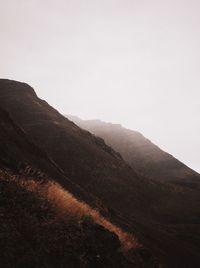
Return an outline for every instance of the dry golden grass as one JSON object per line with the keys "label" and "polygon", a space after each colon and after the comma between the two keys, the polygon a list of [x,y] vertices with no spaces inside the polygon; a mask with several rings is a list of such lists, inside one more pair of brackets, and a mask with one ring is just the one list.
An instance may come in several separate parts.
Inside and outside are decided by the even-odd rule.
{"label": "dry golden grass", "polygon": [[64,218],[68,216],[77,218],[81,219],[84,216],[88,216],[92,218],[94,222],[95,222],[111,232],[115,233],[118,237],[122,245],[122,249],[126,251],[140,246],[134,237],[134,236],[130,234],[123,231],[123,230],[104,218],[98,211],[92,208],[86,204],[77,200],[74,196],[65,190],[59,185],[50,181],[47,185],[46,192],[49,202],[55,207],[57,212],[60,216]]}
{"label": "dry golden grass", "polygon": [[37,192],[42,198],[47,199],[50,204],[54,209],[57,216],[62,219],[67,221],[71,219],[75,219],[80,220],[85,216],[89,217],[96,223],[102,226],[111,232],[115,233],[118,237],[121,243],[121,247],[123,251],[127,251],[131,249],[137,248],[140,246],[134,236],[128,233],[123,231],[123,230],[104,218],[99,212],[83,202],[77,200],[72,194],[65,190],[58,184],[54,182],[50,181],[45,183],[38,182],[33,179],[24,179],[12,176],[14,177],[10,177],[10,180],[14,180],[17,183],[22,187],[28,191]]}

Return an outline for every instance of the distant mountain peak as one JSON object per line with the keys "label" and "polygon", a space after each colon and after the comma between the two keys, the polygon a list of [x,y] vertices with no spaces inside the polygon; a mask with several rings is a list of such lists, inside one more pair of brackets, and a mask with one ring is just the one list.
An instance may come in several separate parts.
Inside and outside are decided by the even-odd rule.
{"label": "distant mountain peak", "polygon": [[71,120],[79,126],[104,139],[107,144],[122,155],[122,156],[133,169],[151,179],[164,182],[164,181],[173,183],[184,184],[189,186],[196,185],[196,187],[199,187],[200,181],[200,175],[179,161],[171,155],[161,150],[158,146],[154,144],[140,133],[136,131],[125,128],[119,124],[114,124],[106,122],[99,120],[82,120],[75,116],[67,115]]}

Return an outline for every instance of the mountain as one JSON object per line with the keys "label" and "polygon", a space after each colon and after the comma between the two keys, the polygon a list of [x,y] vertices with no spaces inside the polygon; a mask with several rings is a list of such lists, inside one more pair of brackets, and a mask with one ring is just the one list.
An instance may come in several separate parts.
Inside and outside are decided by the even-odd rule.
{"label": "mountain", "polygon": [[[23,130],[10,118],[9,114],[0,108],[0,194],[0,257],[1,267],[5,268],[22,267],[53,267],[125,267],[153,267],[156,265],[154,260],[149,253],[136,242],[135,238],[110,222],[99,213],[86,204],[78,200],[51,178],[47,174],[63,177],[45,153],[30,141]],[[149,257],[146,261],[143,256],[144,252]]]}
{"label": "mountain", "polygon": [[111,146],[115,151],[119,152],[126,162],[135,170],[140,174],[145,176],[154,180],[181,185],[192,187],[199,187],[200,181],[200,175],[196,172],[185,165],[171,155],[165,152],[146,138],[139,132],[127,129],[118,124],[107,123],[99,120],[82,120],[75,116],[67,115],[65,116],[82,128],[94,134],[99,137],[103,138],[107,145]]}
{"label": "mountain", "polygon": [[[200,260],[199,247],[200,207],[199,190],[195,188],[184,188],[178,185],[164,184],[141,175],[126,163],[120,154],[107,145],[103,140],[80,128],[57,111],[46,102],[38,98],[35,92],[29,85],[15,81],[2,79],[0,83],[0,106],[8,112],[15,124],[19,126],[30,142],[46,155],[53,172],[47,167],[43,168],[53,180],[80,201],[88,204],[92,209],[96,209],[113,224],[127,232],[137,237],[138,241],[154,255],[164,267],[192,267],[198,267]],[[144,254],[144,258],[148,259],[149,257]]]}

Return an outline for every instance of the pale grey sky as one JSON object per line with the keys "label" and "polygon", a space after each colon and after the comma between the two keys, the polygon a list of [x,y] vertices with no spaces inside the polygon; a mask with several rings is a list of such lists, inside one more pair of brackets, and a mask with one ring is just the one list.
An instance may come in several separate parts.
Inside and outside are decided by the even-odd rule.
{"label": "pale grey sky", "polygon": [[107,121],[120,123],[127,127],[141,132],[163,149],[169,152],[191,167],[200,172],[200,26],[200,0],[194,0],[60,0],[0,0],[0,77],[8,78],[27,82],[34,87],[39,96],[45,99],[63,113],[77,115],[86,119],[98,118]]}

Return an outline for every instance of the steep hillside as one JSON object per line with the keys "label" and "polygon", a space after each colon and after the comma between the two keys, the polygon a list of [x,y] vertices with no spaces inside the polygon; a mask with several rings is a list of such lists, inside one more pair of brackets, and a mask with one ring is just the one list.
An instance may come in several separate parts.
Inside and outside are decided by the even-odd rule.
{"label": "steep hillside", "polygon": [[[0,248],[1,252],[0,257],[1,267],[5,268],[10,267],[95,267],[134,267],[135,264],[138,267],[153,267],[155,261],[150,258],[148,262],[143,260],[142,251],[132,237],[107,221],[87,206],[74,199],[71,195],[52,182],[40,181],[29,176],[15,175],[12,172],[0,170],[0,188],[1,192],[0,201],[0,221],[1,225],[0,234],[1,235]],[[124,250],[129,256],[122,255]],[[119,237],[122,240],[120,245]]]}
{"label": "steep hillside", "polygon": [[[43,100],[39,99],[32,88],[26,84],[7,80],[0,80],[0,104],[11,116],[21,128],[25,131],[27,136],[41,149],[45,151],[50,159],[59,167],[72,182],[83,188],[86,192],[91,193],[102,201],[105,206],[114,209],[127,211],[127,213],[132,211],[129,205],[132,201],[135,210],[139,213],[147,214],[141,208],[149,208],[149,203],[156,204],[158,198],[163,198],[163,194],[168,194],[169,191],[161,188],[159,193],[156,194],[157,186],[137,175],[123,160],[120,155],[105,144],[103,140],[94,136],[88,132],[81,129],[73,123],[60,114]],[[65,186],[65,179],[59,182]],[[123,203],[119,202],[119,198],[123,198]],[[152,191],[147,191],[149,186]],[[145,198],[142,196],[146,193]]]}
{"label": "steep hillside", "polygon": [[[114,267],[119,264],[118,268],[127,264],[122,255],[119,251],[120,245],[115,235],[108,232],[96,224],[86,220],[77,221],[68,219],[69,216],[65,219],[57,217],[52,208],[46,199],[40,197],[37,193],[24,189],[18,181],[14,181],[8,173],[1,172],[0,181],[1,196],[0,197],[0,207],[1,215],[0,219],[1,227],[0,233],[1,237],[0,246],[1,253],[0,255],[1,267],[63,267],[67,265],[69,267],[92,267],[92,265],[100,267],[102,263],[109,267]],[[27,177],[25,181],[27,184]]]}
{"label": "steep hillside", "polygon": [[[100,213],[84,203],[79,201],[71,194],[47,176],[44,171],[48,165],[48,171],[63,177],[55,170],[53,165],[46,155],[31,142],[27,138],[24,132],[14,123],[6,112],[0,109],[0,180],[0,258],[1,267],[5,268],[22,267],[53,267],[51,268],[65,267],[154,267],[155,263],[154,259],[149,255],[148,261],[144,259],[143,254],[149,254],[137,242],[133,236],[127,233],[100,215]],[[39,170],[43,165],[44,169]]]}
{"label": "steep hillside", "polygon": [[34,142],[40,149],[45,152],[50,160],[63,176],[52,174],[51,178],[60,183],[65,190],[70,190],[75,196],[80,198],[92,207],[98,207],[101,211],[101,213],[123,229],[137,235],[139,242],[143,244],[150,249],[153,254],[167,267],[190,267],[191,263],[195,265],[200,264],[200,256],[199,252],[200,242],[193,231],[192,226],[198,229],[200,225],[200,206],[199,191],[192,189],[183,190],[182,187],[166,185],[138,175],[122,158],[119,154],[105,144],[103,140],[79,128],[73,123],[60,114],[43,100],[39,99],[33,89],[29,86],[23,83],[7,80],[0,80],[0,105],[8,112],[14,120],[25,132],[28,138]]}
{"label": "steep hillside", "polygon": [[133,168],[139,173],[152,179],[157,181],[168,182],[176,184],[184,185],[190,187],[199,187],[200,181],[200,175],[176,159],[171,155],[163,151],[157,146],[138,132],[124,128],[120,124],[116,124],[108,123],[98,120],[82,120],[76,116],[66,115],[68,119],[72,120],[76,124],[82,128],[88,131],[105,140],[106,144],[110,146],[116,151],[120,153],[121,155],[127,162]]}

